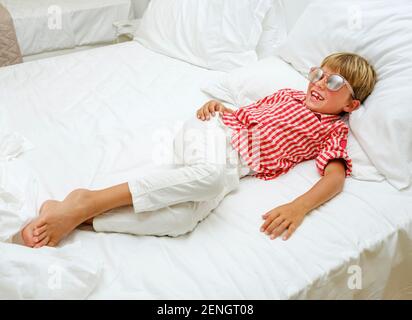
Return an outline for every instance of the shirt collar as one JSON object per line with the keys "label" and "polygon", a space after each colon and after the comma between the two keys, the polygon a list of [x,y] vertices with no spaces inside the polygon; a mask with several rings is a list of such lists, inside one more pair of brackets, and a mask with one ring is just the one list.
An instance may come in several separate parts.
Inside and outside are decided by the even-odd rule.
{"label": "shirt collar", "polygon": [[342,118],[341,117],[340,115],[329,114],[325,114],[312,111],[318,118],[321,122],[324,122],[329,123],[334,122]]}
{"label": "shirt collar", "polygon": [[[329,123],[334,122],[342,118],[341,117],[340,115],[329,114],[325,114],[316,112],[309,110],[312,112],[316,115],[321,122]],[[295,99],[299,101],[304,104],[307,109],[305,102],[306,94],[306,93],[302,91],[292,91],[291,96]]]}

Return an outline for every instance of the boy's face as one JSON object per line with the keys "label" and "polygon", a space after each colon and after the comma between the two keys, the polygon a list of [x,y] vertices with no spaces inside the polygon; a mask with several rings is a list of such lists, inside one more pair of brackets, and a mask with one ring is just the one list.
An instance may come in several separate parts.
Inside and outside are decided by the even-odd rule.
{"label": "boy's face", "polygon": [[[315,83],[309,82],[305,103],[308,108],[313,111],[324,114],[334,114],[338,115],[344,112],[351,112],[357,109],[361,102],[352,98],[349,88],[345,85],[337,91],[329,90],[326,86],[327,75],[324,77]],[[335,70],[331,70],[326,66],[321,67],[326,74],[336,74]]]}

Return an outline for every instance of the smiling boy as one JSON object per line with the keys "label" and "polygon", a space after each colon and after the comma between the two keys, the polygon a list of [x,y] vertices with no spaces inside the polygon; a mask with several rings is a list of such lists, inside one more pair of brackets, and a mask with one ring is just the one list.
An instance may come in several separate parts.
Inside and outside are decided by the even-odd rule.
{"label": "smiling boy", "polygon": [[[340,116],[356,110],[372,91],[376,81],[376,74],[373,68],[364,58],[352,53],[336,53],[325,58],[320,67],[312,68],[308,74],[309,84],[307,92],[284,88],[248,106],[233,110],[214,100],[210,101],[197,111],[197,118],[186,122],[182,130],[175,139],[175,154],[179,161],[180,167],[164,172],[158,172],[101,190],[75,189],[63,201],[49,200],[43,203],[39,217],[35,219],[22,230],[22,237],[26,245],[32,247],[55,246],[81,223],[91,223],[97,232],[122,232],[140,235],[160,235],[177,236],[189,232],[216,207],[227,194],[238,187],[240,179],[247,175],[266,180],[273,179],[287,172],[300,162],[315,159],[321,178],[312,188],[289,203],[276,207],[263,215],[264,222],[259,229],[273,239],[282,235],[284,240],[288,239],[302,222],[306,214],[337,195],[343,189],[345,178],[351,174],[351,161],[347,154],[346,146],[349,129]],[[125,205],[133,205],[135,215],[124,215],[117,213],[102,215],[106,211]],[[224,152],[223,159],[209,156]],[[210,121],[217,112],[221,115]],[[194,132],[197,139],[193,144]]]}

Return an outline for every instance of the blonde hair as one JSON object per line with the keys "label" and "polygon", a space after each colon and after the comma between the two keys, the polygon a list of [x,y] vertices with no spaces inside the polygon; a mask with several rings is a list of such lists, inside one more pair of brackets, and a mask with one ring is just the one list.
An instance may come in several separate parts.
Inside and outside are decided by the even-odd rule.
{"label": "blonde hair", "polygon": [[349,82],[353,89],[355,95],[355,99],[360,100],[361,103],[370,95],[377,81],[377,76],[374,68],[370,65],[366,59],[356,54],[344,52],[339,53],[335,53],[328,56],[322,61],[321,67],[327,66],[331,70],[340,74]]}

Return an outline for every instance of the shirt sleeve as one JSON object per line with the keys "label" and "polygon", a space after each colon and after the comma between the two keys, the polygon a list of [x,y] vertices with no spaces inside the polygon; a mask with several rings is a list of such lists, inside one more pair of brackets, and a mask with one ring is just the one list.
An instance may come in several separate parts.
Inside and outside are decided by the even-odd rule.
{"label": "shirt sleeve", "polygon": [[350,176],[352,169],[352,162],[347,153],[346,147],[347,143],[348,132],[348,128],[345,124],[333,130],[324,143],[316,159],[316,165],[319,172],[323,177],[326,166],[329,162],[334,159],[341,159],[345,161],[346,167],[346,177]]}

